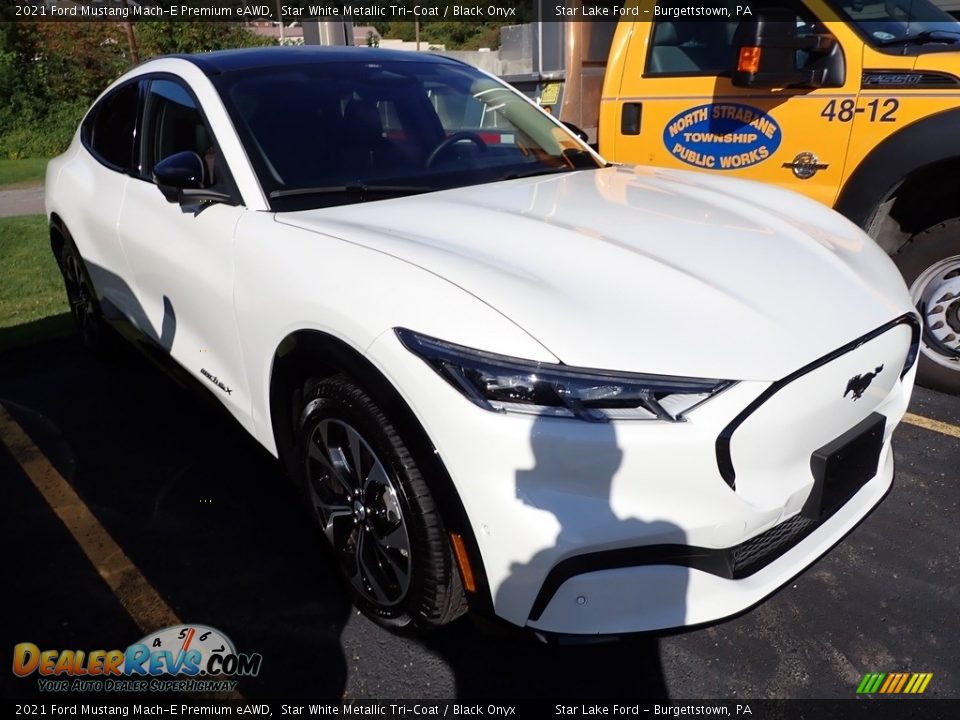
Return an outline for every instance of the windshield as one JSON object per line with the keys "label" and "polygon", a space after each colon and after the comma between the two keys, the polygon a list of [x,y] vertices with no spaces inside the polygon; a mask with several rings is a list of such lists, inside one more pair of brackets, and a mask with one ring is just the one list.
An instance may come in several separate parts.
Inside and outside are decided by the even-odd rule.
{"label": "windshield", "polygon": [[214,79],[274,210],[293,210],[366,201],[539,174],[599,167],[597,159],[582,143],[536,108],[500,83],[467,66],[417,61],[315,63],[225,74]]}
{"label": "windshield", "polygon": [[834,0],[833,4],[845,18],[855,24],[874,47],[892,47],[897,49],[914,44],[951,45],[960,41],[960,23],[950,15],[927,0],[875,0],[866,2],[854,0]]}

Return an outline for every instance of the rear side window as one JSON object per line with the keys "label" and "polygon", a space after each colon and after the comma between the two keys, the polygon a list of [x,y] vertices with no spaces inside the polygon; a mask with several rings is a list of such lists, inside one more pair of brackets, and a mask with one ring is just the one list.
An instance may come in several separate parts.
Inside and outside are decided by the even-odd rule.
{"label": "rear side window", "polygon": [[94,109],[84,128],[83,136],[89,149],[95,157],[103,163],[115,169],[126,171],[131,168],[132,163],[139,96],[139,83],[132,83],[116,90],[101,101]]}

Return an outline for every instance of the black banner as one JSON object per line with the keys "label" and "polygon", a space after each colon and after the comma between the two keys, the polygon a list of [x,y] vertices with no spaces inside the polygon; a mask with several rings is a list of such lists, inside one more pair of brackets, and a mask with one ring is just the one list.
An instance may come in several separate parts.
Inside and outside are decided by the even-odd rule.
{"label": "black banner", "polygon": [[518,24],[535,20],[546,22],[614,22],[622,20],[651,21],[656,19],[729,21],[752,16],[750,0],[652,0],[637,2],[618,0],[264,0],[100,0],[1,0],[3,4],[2,19],[9,21],[129,21],[134,22],[175,21],[254,22],[350,21],[359,24],[400,21],[429,23],[441,21],[492,22]]}
{"label": "black banner", "polygon": [[542,718],[547,717],[592,718],[679,718],[693,717],[748,718],[754,720],[859,720],[898,720],[908,718],[927,720],[953,720],[960,712],[960,700],[861,699],[857,700],[685,700],[639,701],[631,700],[586,702],[582,701],[526,700],[517,701],[377,700],[351,701],[312,700],[281,701],[151,700],[147,697],[137,701],[100,696],[85,698],[67,695],[46,701],[5,701],[5,715],[20,717],[190,717],[205,716],[289,718],[306,717],[342,718],[369,717],[414,720],[422,718]]}

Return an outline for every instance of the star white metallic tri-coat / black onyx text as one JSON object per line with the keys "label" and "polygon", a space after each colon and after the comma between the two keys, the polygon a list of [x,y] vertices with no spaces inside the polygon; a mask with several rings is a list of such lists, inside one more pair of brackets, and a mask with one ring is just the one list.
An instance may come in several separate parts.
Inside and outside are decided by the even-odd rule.
{"label": "star white metallic tri-coat / black onyx text", "polygon": [[776,590],[840,540],[886,495],[894,473],[891,435],[906,409],[914,378],[920,322],[898,271],[872,240],[839,215],[797,195],[758,184],[644,167],[609,166],[565,127],[497,79],[442,56],[368,49],[278,48],[155,59],[125,74],[93,104],[67,152],[51,161],[45,186],[52,242],[85,343],[100,351],[110,346],[106,321],[172,360],[207,388],[295,478],[360,609],[386,625],[440,625],[471,609],[547,635],[618,634],[710,622],[743,611]]}

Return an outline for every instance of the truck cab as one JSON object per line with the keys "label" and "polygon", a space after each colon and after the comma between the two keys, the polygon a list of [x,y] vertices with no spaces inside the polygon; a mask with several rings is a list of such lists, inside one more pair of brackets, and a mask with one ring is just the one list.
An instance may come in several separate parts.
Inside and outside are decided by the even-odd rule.
{"label": "truck cab", "polygon": [[[634,9],[614,24],[605,66],[595,133],[600,152],[611,161],[687,169],[777,184],[833,207],[867,231],[890,255],[900,269],[925,320],[919,380],[924,385],[960,395],[960,181],[960,23],[928,0],[761,0],[750,5],[719,4],[729,15],[692,16],[679,13],[690,4],[677,1],[629,0],[624,7]],[[562,120],[570,107],[583,108],[572,96],[575,87],[568,76],[563,93],[551,92]],[[592,125],[582,113],[573,120]],[[816,291],[786,286],[784,291]]]}

